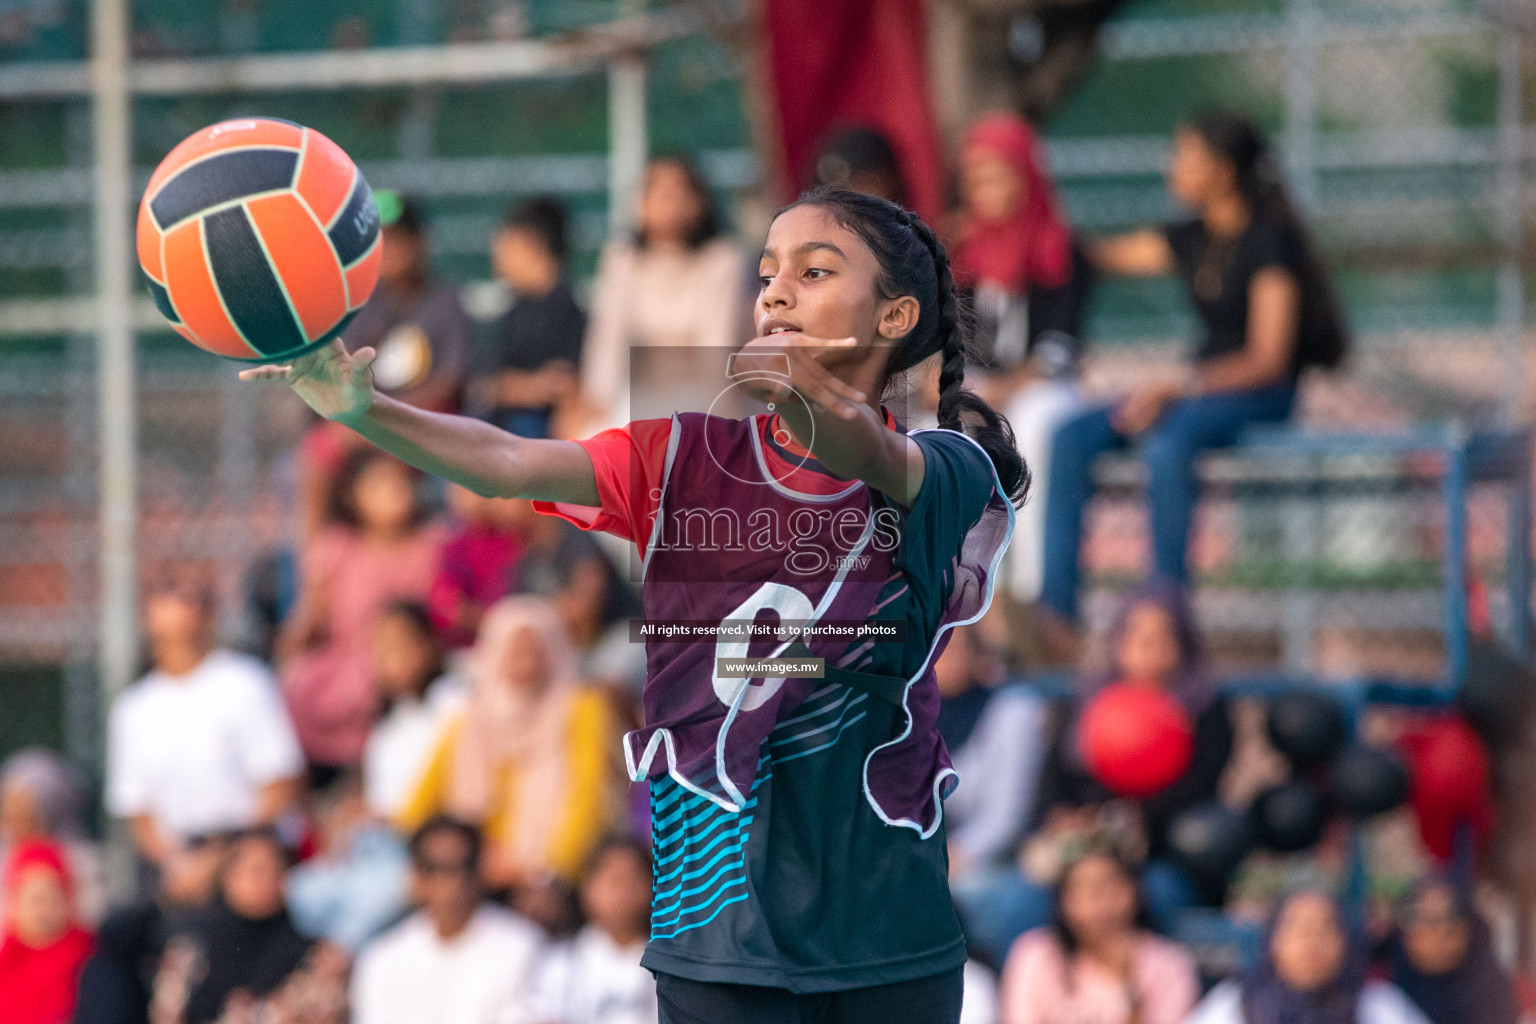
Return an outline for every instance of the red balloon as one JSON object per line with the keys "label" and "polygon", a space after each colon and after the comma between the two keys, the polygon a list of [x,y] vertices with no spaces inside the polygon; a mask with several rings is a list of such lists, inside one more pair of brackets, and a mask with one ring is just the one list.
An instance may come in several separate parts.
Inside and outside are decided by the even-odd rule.
{"label": "red balloon", "polygon": [[1468,723],[1459,716],[1445,716],[1431,720],[1405,736],[1402,741],[1410,766],[1410,803],[1413,807],[1423,842],[1431,854],[1443,861],[1453,857],[1456,831],[1464,823],[1470,826],[1479,847],[1492,832],[1494,815],[1490,788],[1491,766],[1482,740]]}
{"label": "red balloon", "polygon": [[1193,756],[1194,734],[1188,715],[1177,701],[1165,692],[1150,686],[1117,683],[1104,688],[1087,703],[1079,723],[1078,742],[1086,766],[1095,779],[1116,795],[1138,799],[1153,796],[1178,780],[1187,769]]}

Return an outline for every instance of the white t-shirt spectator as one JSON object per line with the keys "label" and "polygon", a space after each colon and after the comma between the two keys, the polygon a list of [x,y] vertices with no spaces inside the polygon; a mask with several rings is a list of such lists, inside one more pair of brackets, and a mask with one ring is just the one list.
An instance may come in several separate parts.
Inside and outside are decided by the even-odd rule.
{"label": "white t-shirt spectator", "polygon": [[449,675],[432,682],[422,700],[399,701],[371,730],[363,753],[363,782],[365,798],[370,810],[381,818],[391,819],[399,812],[420,778],[436,745],[438,735],[445,721],[463,702],[463,684],[459,678]]}
{"label": "white t-shirt spectator", "polygon": [[604,931],[588,925],[571,941],[553,948],[542,962],[527,1016],[518,1020],[520,1024],[656,1024],[659,1015],[654,976],[639,964],[646,944],[642,941],[628,946],[617,945]]}
{"label": "white t-shirt spectator", "polygon": [[[1357,1002],[1355,1019],[1361,1024],[1429,1024],[1426,1018],[1401,990],[1386,982],[1373,980],[1366,983]],[[1184,1024],[1244,1024],[1242,988],[1238,982],[1229,980],[1218,984],[1200,1003],[1186,1020]]]}
{"label": "white t-shirt spectator", "polygon": [[215,649],[189,674],[177,678],[155,670],[130,687],[114,703],[109,722],[109,756],[106,801],[109,812],[123,818],[149,814],[166,836],[180,839],[254,825],[260,788],[271,783],[299,776],[303,770],[303,758],[274,678],[262,662],[244,655]]}
{"label": "white t-shirt spectator", "polygon": [[499,906],[482,904],[462,933],[445,942],[429,919],[418,911],[362,951],[352,981],[352,1024],[495,1024],[524,1017],[530,984],[542,946],[542,935],[533,925]]}

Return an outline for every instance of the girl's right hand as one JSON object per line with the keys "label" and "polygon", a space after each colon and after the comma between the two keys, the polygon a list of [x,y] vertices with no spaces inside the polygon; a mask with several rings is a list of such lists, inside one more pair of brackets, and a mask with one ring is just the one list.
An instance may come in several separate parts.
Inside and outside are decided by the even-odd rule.
{"label": "girl's right hand", "polygon": [[372,347],[364,347],[350,354],[338,338],[330,344],[299,357],[289,364],[267,365],[241,371],[238,378],[248,382],[275,381],[285,383],[318,414],[327,419],[344,423],[362,416],[373,404],[374,390],[371,366],[376,354]]}

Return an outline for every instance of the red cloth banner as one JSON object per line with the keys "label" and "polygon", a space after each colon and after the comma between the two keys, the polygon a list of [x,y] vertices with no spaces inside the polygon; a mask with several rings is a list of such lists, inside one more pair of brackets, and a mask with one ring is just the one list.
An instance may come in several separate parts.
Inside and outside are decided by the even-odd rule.
{"label": "red cloth banner", "polygon": [[761,12],[766,27],[768,74],[777,114],[777,140],[782,147],[781,180],[776,183],[781,199],[787,202],[815,182],[815,164],[819,147],[835,130],[851,126],[873,127],[889,140],[900,162],[912,208],[933,224],[943,213],[942,164],[938,134],[929,93],[926,63],[926,14],[924,0],[762,0]]}

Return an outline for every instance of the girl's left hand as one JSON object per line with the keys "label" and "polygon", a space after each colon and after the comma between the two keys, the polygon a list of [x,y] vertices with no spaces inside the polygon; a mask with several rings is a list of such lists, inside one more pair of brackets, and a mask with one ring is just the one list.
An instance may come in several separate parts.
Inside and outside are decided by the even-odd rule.
{"label": "girl's left hand", "polygon": [[796,396],[843,419],[852,420],[867,403],[867,395],[840,379],[823,365],[823,361],[841,354],[858,343],[854,338],[829,340],[807,336],[798,332],[781,332],[754,339],[731,357],[728,372],[751,396],[766,403],[780,402]]}

